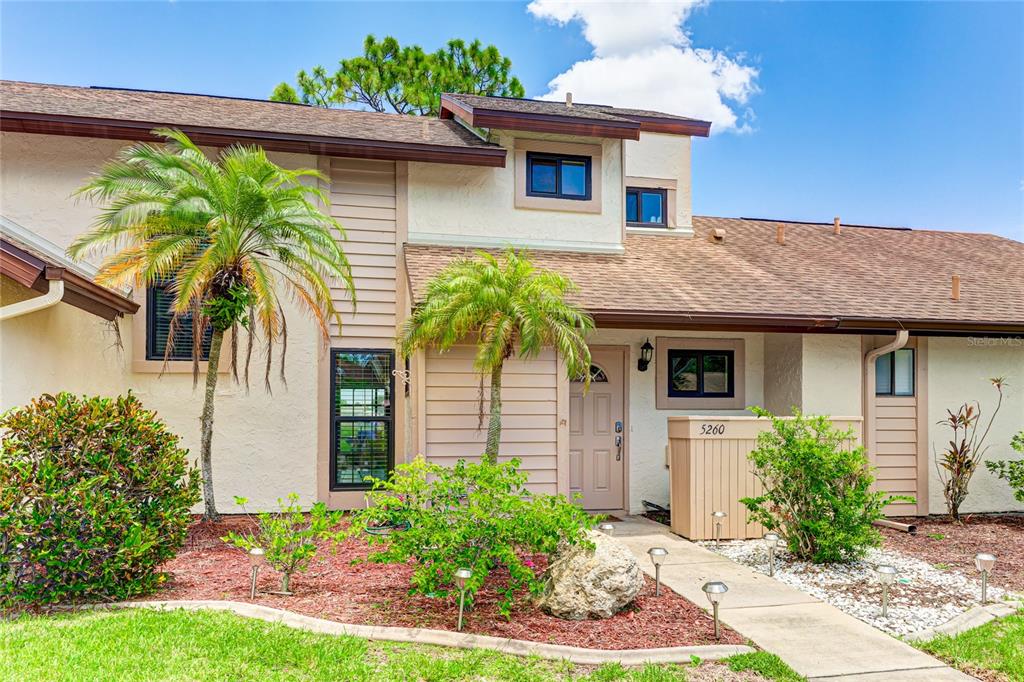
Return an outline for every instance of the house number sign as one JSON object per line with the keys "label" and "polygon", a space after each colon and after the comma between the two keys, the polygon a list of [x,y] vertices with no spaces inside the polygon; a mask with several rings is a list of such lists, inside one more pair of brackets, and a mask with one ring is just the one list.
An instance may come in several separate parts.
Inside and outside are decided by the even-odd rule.
{"label": "house number sign", "polygon": [[725,431],[725,424],[701,424],[700,435],[724,435]]}

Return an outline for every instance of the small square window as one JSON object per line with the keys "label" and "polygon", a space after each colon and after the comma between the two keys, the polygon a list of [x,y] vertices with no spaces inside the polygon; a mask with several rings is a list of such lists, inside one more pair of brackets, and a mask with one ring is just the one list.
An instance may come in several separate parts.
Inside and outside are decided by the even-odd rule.
{"label": "small square window", "polygon": [[718,350],[710,350],[670,349],[667,354],[668,364],[668,397],[732,397],[734,393],[734,351]]}
{"label": "small square window", "polygon": [[875,364],[876,376],[876,395],[883,396],[915,396],[915,362],[914,349],[904,348],[878,357]]}
{"label": "small square window", "polygon": [[667,191],[663,189],[633,188],[626,188],[626,220],[629,225],[643,227],[667,227]]}
{"label": "small square window", "polygon": [[587,157],[553,155],[528,152],[526,156],[527,162],[527,195],[532,196],[579,200],[589,200],[591,196],[591,159]]}

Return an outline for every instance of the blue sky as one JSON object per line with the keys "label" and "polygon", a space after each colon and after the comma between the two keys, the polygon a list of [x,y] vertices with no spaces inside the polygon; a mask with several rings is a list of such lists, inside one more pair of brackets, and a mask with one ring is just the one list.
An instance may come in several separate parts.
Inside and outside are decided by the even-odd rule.
{"label": "blue sky", "polygon": [[[291,80],[298,69],[356,54],[367,32],[434,49],[453,36],[492,42],[509,56],[530,97],[572,90],[578,102],[629,96],[631,104],[678,109],[678,113],[711,117],[724,132],[693,142],[694,209],[697,214],[824,220],[840,214],[845,222],[993,232],[1024,240],[1024,3],[715,2],[695,7],[684,1],[641,10],[618,7],[610,19],[541,0],[531,13],[525,3],[199,3],[186,1],[167,3],[1,3],[0,8],[0,75],[4,78],[81,85],[106,85],[265,98],[278,81]],[[649,84],[635,85],[638,71],[652,76]],[[705,64],[717,58],[714,74]]]}

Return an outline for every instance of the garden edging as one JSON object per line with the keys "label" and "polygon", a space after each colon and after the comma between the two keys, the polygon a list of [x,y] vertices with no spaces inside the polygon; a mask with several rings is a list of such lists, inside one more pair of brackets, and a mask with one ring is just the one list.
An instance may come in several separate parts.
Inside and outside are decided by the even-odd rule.
{"label": "garden edging", "polygon": [[986,624],[991,621],[1015,614],[1019,609],[1024,608],[1024,602],[996,602],[984,606],[978,605],[959,615],[942,625],[932,628],[928,628],[905,636],[904,639],[913,642],[920,642],[929,641],[941,635],[953,636]]}
{"label": "garden edging", "polygon": [[642,649],[607,650],[593,649],[431,629],[350,624],[310,617],[289,611],[255,604],[222,600],[168,600],[164,601],[134,601],[81,607],[87,609],[135,608],[228,611],[240,616],[281,624],[292,628],[325,634],[354,636],[366,639],[444,646],[466,649],[487,649],[518,656],[534,656],[551,660],[566,660],[576,664],[593,665],[617,662],[623,665],[690,663],[694,655],[705,660],[717,660],[738,654],[755,652],[753,647],[742,645],[706,645]]}

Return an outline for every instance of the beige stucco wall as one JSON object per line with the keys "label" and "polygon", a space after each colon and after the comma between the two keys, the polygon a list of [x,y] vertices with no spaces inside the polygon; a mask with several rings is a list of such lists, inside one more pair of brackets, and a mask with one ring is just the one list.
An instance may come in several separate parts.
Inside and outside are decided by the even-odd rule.
{"label": "beige stucco wall", "polygon": [[[1010,448],[1010,437],[1024,429],[1024,338],[1001,339],[961,338],[929,338],[928,391],[929,449],[941,450],[951,431],[937,424],[946,416],[946,409],[955,411],[965,402],[979,401],[985,425],[995,405],[997,394],[989,381],[991,377],[1004,376],[1007,383],[1004,402],[986,442],[990,445],[984,459],[1018,459],[1022,456]],[[970,512],[1024,510],[1024,505],[1014,499],[1006,482],[997,479],[982,465],[974,475],[962,511]],[[945,504],[937,473],[933,463],[929,468],[929,512],[945,513]]]}
{"label": "beige stucco wall", "polygon": [[801,369],[802,399],[802,408],[805,413],[834,416],[861,416],[863,411],[862,396],[862,374],[861,337],[857,335],[805,334],[803,340]]}
{"label": "beige stucco wall", "polygon": [[[288,326],[287,387],[277,379],[276,352],[271,395],[262,390],[262,354],[254,351],[254,380],[249,392],[223,375],[217,393],[214,439],[214,480],[219,509],[237,511],[231,499],[235,494],[250,497],[253,509],[269,508],[277,498],[296,491],[307,505],[316,499],[317,375],[322,349],[315,327],[284,297]],[[0,410],[24,403],[39,393],[66,390],[78,393],[114,395],[132,389],[146,406],[156,410],[194,456],[198,458],[202,387],[193,389],[191,373],[165,374],[131,372],[133,344],[145,341],[134,337],[130,318],[122,319],[119,325],[123,348],[117,347],[115,334],[104,320],[64,304],[0,323]],[[124,145],[118,141],[4,133],[0,139],[0,213],[62,247],[90,225],[95,208],[85,201],[76,202],[68,196],[95,170]],[[272,157],[282,165],[316,167],[316,159],[309,156],[276,154]]]}
{"label": "beige stucco wall", "polygon": [[745,343],[745,378],[746,404],[751,405],[762,405],[764,400],[764,333],[686,332],[677,331],[598,329],[589,339],[590,344],[629,345],[629,355],[627,359],[629,408],[629,508],[634,514],[643,511],[642,500],[647,500],[660,504],[667,504],[669,499],[669,481],[668,470],[665,466],[665,449],[668,443],[668,417],[684,415],[743,415],[749,413],[744,410],[658,410],[655,406],[656,395],[655,382],[659,368],[655,358],[645,372],[638,372],[636,365],[640,347],[648,337],[652,343],[658,337],[701,338],[742,338]]}
{"label": "beige stucco wall", "polygon": [[803,337],[799,334],[766,334],[764,338],[764,408],[777,415],[789,415],[794,407],[802,406],[802,383]]}
{"label": "beige stucco wall", "polygon": [[692,228],[691,165],[691,138],[687,136],[672,135],[653,133],[642,133],[638,141],[628,140],[624,141],[625,151],[625,176],[632,177],[672,180],[676,182],[675,204],[676,208],[676,226],[680,228]]}
{"label": "beige stucco wall", "polygon": [[621,245],[623,213],[621,147],[620,140],[572,137],[525,133],[522,138],[602,145],[601,192],[601,214],[527,209],[514,207],[516,161],[514,137],[499,134],[496,141],[509,150],[505,168],[489,168],[409,162],[409,241],[419,241],[494,246],[508,244],[591,250],[613,249]]}

